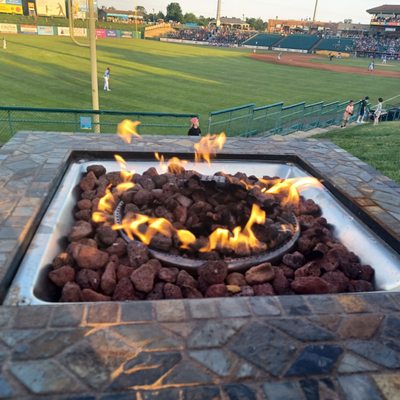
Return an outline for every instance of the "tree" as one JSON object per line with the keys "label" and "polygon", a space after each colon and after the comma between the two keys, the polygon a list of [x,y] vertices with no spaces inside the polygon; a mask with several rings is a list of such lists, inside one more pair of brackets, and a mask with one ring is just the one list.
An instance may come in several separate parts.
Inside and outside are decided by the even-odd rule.
{"label": "tree", "polygon": [[136,12],[140,14],[141,15],[145,16],[147,13],[145,7],[141,6],[136,6],[135,8]]}
{"label": "tree", "polygon": [[172,3],[170,3],[167,7],[167,11],[166,18],[168,21],[170,20],[178,22],[182,22],[183,21],[183,17],[182,10],[179,4],[174,2]]}
{"label": "tree", "polygon": [[198,21],[198,19],[195,14],[191,13],[186,13],[183,18],[183,21],[186,23],[197,23]]}
{"label": "tree", "polygon": [[160,11],[159,11],[156,16],[158,20],[165,20],[165,15]]}
{"label": "tree", "polygon": [[253,29],[259,31],[263,31],[266,29],[266,25],[264,21],[261,20],[263,19],[257,18],[259,19],[253,18],[247,18],[246,21],[250,26]]}

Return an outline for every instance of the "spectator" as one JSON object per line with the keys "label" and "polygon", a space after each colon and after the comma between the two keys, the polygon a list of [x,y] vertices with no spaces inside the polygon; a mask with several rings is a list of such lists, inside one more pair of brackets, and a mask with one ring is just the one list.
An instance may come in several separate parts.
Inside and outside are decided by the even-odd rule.
{"label": "spectator", "polygon": [[188,136],[200,136],[201,134],[201,130],[199,126],[199,119],[195,117],[191,119],[191,126],[189,130],[188,131]]}
{"label": "spectator", "polygon": [[341,127],[343,128],[347,126],[348,123],[351,116],[353,115],[354,111],[354,101],[352,100],[351,99],[345,110],[343,115],[343,119]]}
{"label": "spectator", "polygon": [[378,125],[380,118],[382,114],[383,108],[383,99],[381,98],[378,99],[378,104],[374,112],[374,125]]}
{"label": "spectator", "polygon": [[369,98],[367,95],[361,102],[359,114],[357,121],[357,123],[364,123],[367,116],[368,116],[369,110]]}

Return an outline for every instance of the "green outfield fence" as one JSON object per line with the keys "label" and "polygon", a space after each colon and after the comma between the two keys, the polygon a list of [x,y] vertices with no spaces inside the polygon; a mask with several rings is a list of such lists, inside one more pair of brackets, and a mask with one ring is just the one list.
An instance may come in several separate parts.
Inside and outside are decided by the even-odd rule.
{"label": "green outfield fence", "polygon": [[[287,106],[282,103],[277,103],[256,108],[254,104],[248,104],[233,108],[211,112],[208,121],[208,132],[215,133],[224,131],[229,136],[253,136],[258,135],[267,136],[276,134],[285,135],[298,131],[307,131],[319,127],[323,128],[334,125],[340,124],[348,101],[342,102],[337,102],[328,103],[320,102],[307,105],[303,102]],[[350,121],[354,121],[357,117],[359,110],[360,102],[356,102],[354,114]]]}
{"label": "green outfield fence", "polygon": [[69,109],[30,108],[23,107],[0,107],[0,143],[5,143],[17,132],[22,130],[79,132],[96,132],[95,125],[94,116],[99,114],[99,131],[102,133],[116,133],[118,123],[125,119],[138,120],[142,123],[138,128],[139,133],[143,135],[153,134],[160,135],[186,135],[187,131],[190,126],[190,118],[194,117],[198,117],[198,114],[185,114],[138,112],[112,111],[101,110],[101,111]]}

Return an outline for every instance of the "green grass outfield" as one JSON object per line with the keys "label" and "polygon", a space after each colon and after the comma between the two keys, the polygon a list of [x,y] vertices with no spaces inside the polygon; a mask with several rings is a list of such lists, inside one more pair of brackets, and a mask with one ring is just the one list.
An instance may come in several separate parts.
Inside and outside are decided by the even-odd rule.
{"label": "green grass outfield", "polygon": [[354,125],[347,128],[338,130],[315,136],[314,138],[323,138],[328,139],[360,159],[364,161],[378,170],[383,174],[400,183],[400,122],[387,122],[374,126],[370,123],[362,125]]}
{"label": "green grass outfield", "polygon": [[[101,109],[108,110],[171,112],[195,112],[205,118],[210,111],[251,103],[255,103],[259,106],[281,101],[290,104],[303,101],[311,102],[345,100],[350,98],[358,99],[368,94],[372,100],[381,96],[388,98],[399,94],[398,79],[337,73],[263,63],[249,58],[247,51],[163,43],[155,41],[120,39],[97,40],[98,71]],[[1,88],[0,105],[9,105],[39,107],[91,108],[89,50],[75,45],[69,38],[20,35],[8,35],[8,50],[0,49],[0,76]],[[108,65],[111,69],[111,93],[102,90],[102,73]]]}

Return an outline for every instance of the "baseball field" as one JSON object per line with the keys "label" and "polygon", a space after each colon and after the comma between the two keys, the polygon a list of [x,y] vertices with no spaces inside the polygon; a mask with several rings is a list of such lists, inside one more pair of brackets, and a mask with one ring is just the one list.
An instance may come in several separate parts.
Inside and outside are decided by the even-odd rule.
{"label": "baseball field", "polygon": [[[310,102],[356,99],[369,95],[373,103],[381,96],[387,99],[399,94],[397,77],[383,76],[377,73],[363,74],[353,71],[334,71],[293,64],[289,60],[290,55],[284,55],[285,63],[275,63],[270,60],[257,61],[249,49],[228,49],[165,43],[154,41],[119,39],[98,39],[97,44],[98,71],[100,94],[100,108],[106,110],[172,112],[198,112],[204,119],[208,112],[254,102],[259,106],[281,101],[290,104],[303,101]],[[0,49],[1,64],[0,73],[1,88],[0,105],[64,108],[91,108],[89,48],[79,47],[68,38],[13,35],[8,35],[6,50]],[[107,66],[111,68],[110,92],[102,91],[102,75]],[[309,61],[317,67],[329,63],[328,59],[309,56]],[[348,64],[364,69],[366,61],[343,60],[335,63]],[[377,66],[377,70],[391,70],[400,74],[399,64],[389,67]]]}

